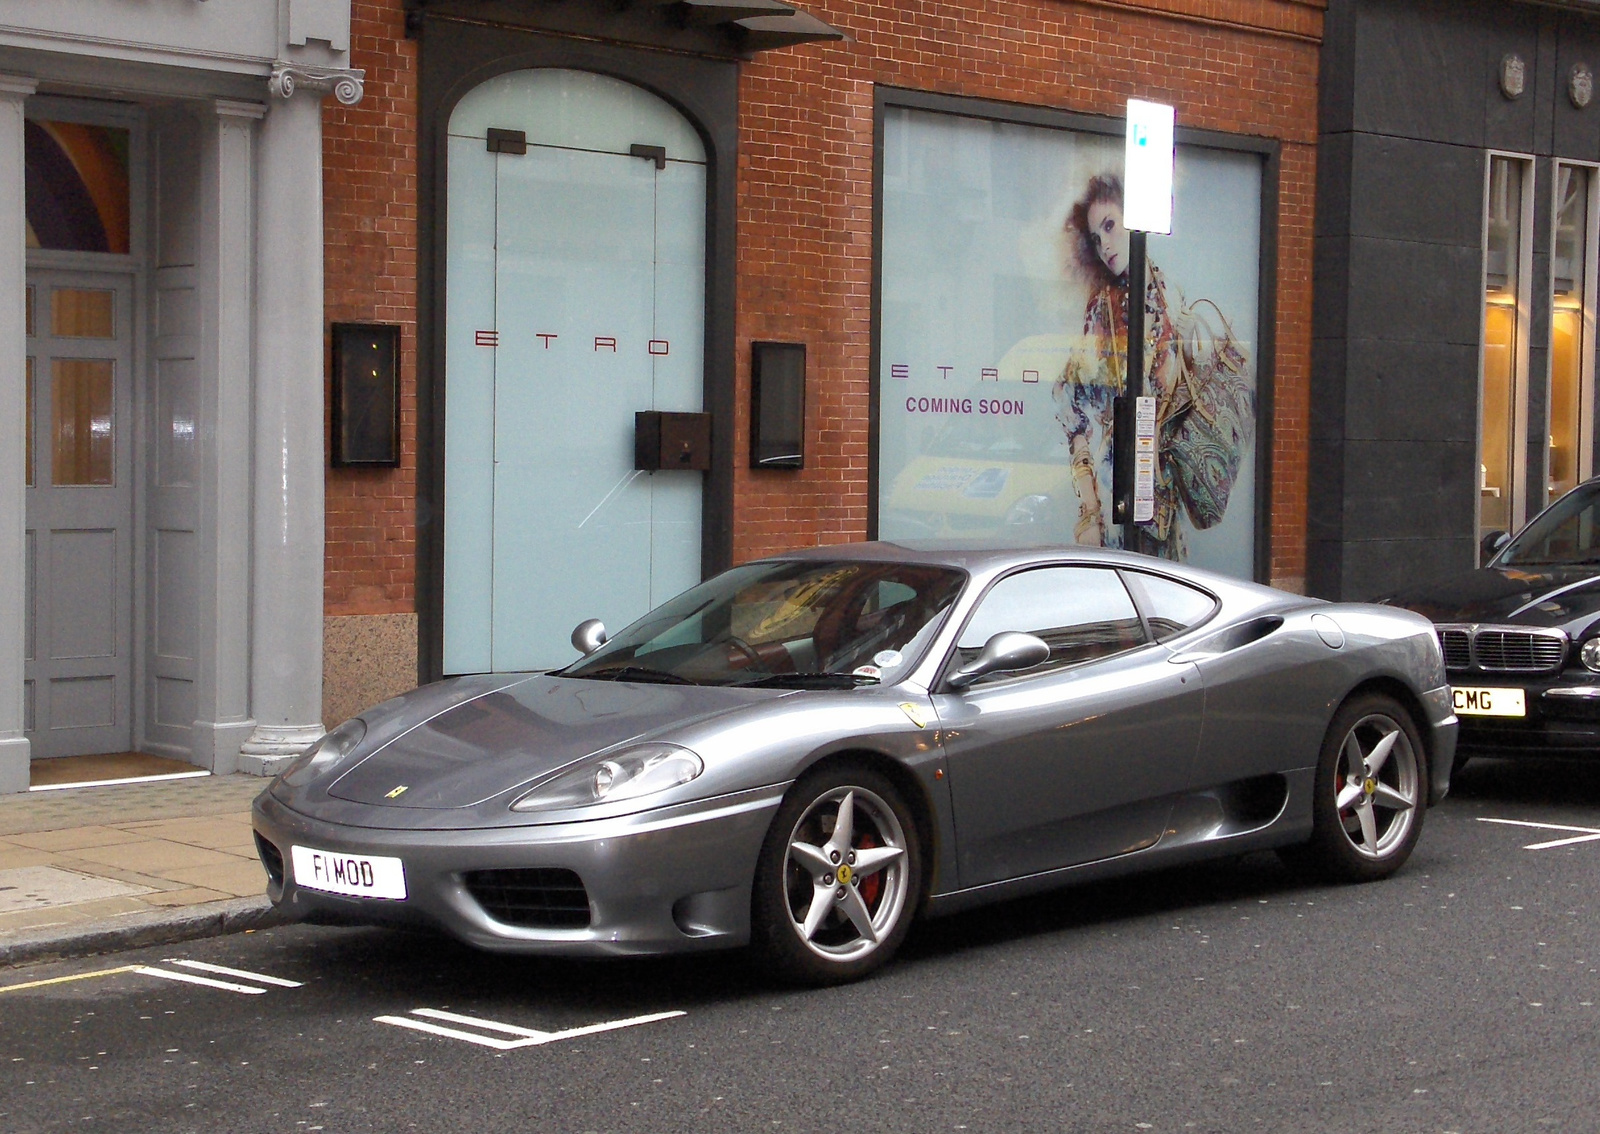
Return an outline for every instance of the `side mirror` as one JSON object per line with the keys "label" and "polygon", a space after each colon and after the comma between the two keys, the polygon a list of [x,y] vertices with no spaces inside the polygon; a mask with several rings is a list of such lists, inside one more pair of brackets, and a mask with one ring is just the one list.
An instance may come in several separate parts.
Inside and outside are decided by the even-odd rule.
{"label": "side mirror", "polygon": [[1043,664],[1050,657],[1050,647],[1040,638],[1030,634],[1009,631],[995,634],[985,644],[978,656],[947,679],[949,686],[960,689],[969,686],[979,678],[991,673],[1027,670]]}
{"label": "side mirror", "polygon": [[599,619],[588,619],[579,624],[574,630],[571,636],[571,643],[582,655],[589,655],[599,649],[609,639],[603,624]]}
{"label": "side mirror", "polygon": [[1482,560],[1485,564],[1504,547],[1510,540],[1510,535],[1505,531],[1496,529],[1486,532],[1482,537],[1480,543],[1480,549]]}

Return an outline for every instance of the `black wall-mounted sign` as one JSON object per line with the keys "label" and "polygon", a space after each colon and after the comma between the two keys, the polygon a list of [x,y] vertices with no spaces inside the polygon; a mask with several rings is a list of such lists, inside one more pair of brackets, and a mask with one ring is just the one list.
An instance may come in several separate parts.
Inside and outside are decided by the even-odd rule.
{"label": "black wall-mounted sign", "polygon": [[333,467],[396,467],[400,465],[399,388],[400,326],[394,325],[337,323],[332,326],[332,432],[330,456]]}
{"label": "black wall-mounted sign", "polygon": [[525,155],[527,151],[526,131],[497,128],[487,128],[487,152],[511,155]]}
{"label": "black wall-mounted sign", "polygon": [[711,414],[702,412],[637,411],[635,415],[635,468],[644,471],[708,471],[711,467]]}
{"label": "black wall-mounted sign", "polygon": [[758,342],[752,342],[751,391],[751,445],[750,466],[756,468],[802,468],[804,452],[806,346],[802,343]]}

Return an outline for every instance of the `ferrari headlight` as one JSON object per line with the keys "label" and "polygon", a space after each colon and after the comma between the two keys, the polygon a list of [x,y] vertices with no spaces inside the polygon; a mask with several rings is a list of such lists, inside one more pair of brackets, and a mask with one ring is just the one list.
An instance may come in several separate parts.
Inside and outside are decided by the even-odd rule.
{"label": "ferrari headlight", "polygon": [[691,750],[667,743],[645,743],[611,754],[602,759],[586,761],[538,786],[511,805],[512,810],[520,812],[572,808],[635,798],[659,792],[689,782],[702,773],[704,766],[699,756]]}
{"label": "ferrari headlight", "polygon": [[1600,672],[1600,636],[1585,641],[1580,650],[1580,658],[1585,667],[1596,672]]}
{"label": "ferrari headlight", "polygon": [[326,734],[303,753],[282,775],[283,784],[294,787],[303,786],[341,760],[357,747],[364,737],[367,728],[362,718],[351,718]]}

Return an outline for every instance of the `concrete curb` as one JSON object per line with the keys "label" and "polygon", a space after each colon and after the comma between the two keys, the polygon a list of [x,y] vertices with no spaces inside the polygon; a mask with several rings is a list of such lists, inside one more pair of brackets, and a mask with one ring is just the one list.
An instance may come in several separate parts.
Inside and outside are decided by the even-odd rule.
{"label": "concrete curb", "polygon": [[10,940],[0,940],[0,968],[44,961],[65,959],[180,942],[276,926],[286,923],[265,895],[261,895],[127,915],[79,926],[59,927],[20,934]]}

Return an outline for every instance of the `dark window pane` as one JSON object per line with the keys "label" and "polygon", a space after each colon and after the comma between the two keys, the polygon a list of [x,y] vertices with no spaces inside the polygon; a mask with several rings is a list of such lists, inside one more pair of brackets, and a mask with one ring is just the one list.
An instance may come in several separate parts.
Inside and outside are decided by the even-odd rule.
{"label": "dark window pane", "polygon": [[78,123],[28,120],[25,127],[25,161],[27,245],[45,249],[126,254],[129,250],[129,132],[123,128]]}

